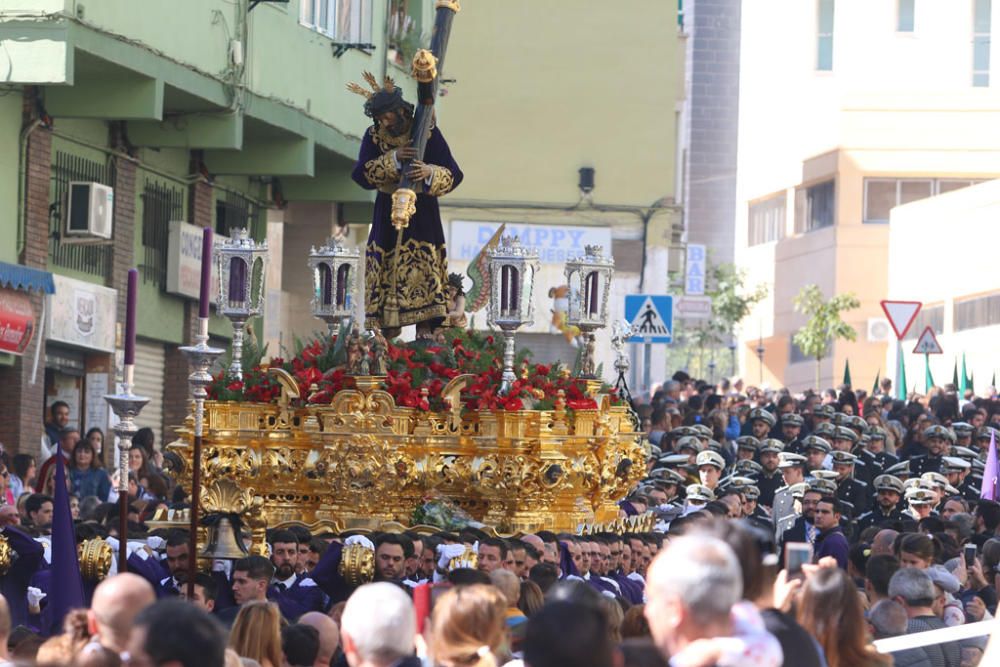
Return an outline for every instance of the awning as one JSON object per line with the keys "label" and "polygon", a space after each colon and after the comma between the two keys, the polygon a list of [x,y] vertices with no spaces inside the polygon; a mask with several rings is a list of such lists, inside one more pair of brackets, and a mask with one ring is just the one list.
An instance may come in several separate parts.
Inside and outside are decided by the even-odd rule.
{"label": "awning", "polygon": [[22,265],[0,262],[0,287],[9,287],[17,290],[30,291],[37,291],[47,294],[53,294],[55,290],[54,282],[52,273]]}

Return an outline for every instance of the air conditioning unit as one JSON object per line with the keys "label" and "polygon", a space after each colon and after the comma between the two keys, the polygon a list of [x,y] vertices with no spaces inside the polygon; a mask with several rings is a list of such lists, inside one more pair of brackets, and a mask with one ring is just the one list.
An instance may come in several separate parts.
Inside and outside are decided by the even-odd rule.
{"label": "air conditioning unit", "polygon": [[81,244],[108,242],[111,238],[113,229],[113,207],[114,191],[111,187],[95,182],[72,181],[68,185],[64,210],[61,242]]}
{"label": "air conditioning unit", "polygon": [[868,342],[886,342],[890,341],[892,333],[889,322],[884,318],[869,318],[867,321],[867,338]]}

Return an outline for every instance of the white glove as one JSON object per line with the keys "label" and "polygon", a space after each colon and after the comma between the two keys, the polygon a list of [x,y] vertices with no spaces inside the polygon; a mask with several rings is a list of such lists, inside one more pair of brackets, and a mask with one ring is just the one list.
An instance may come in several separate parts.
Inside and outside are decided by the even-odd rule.
{"label": "white glove", "polygon": [[118,555],[120,545],[118,539],[112,536],[107,536],[109,537],[104,538],[105,543],[110,546],[116,556]]}
{"label": "white glove", "polygon": [[47,594],[38,588],[28,586],[26,594],[27,600],[30,607],[38,607],[42,599],[47,598]]}
{"label": "white glove", "polygon": [[166,541],[164,538],[157,536],[149,536],[146,541],[146,543],[151,549],[156,550],[160,550],[166,547]]}
{"label": "white glove", "polygon": [[439,569],[447,569],[452,559],[462,556],[465,552],[465,544],[442,544],[437,546],[437,552],[440,556],[437,564]]}
{"label": "white glove", "polygon": [[359,544],[370,550],[375,551],[375,544],[367,537],[363,535],[354,535],[347,538],[344,543],[345,546],[349,546]]}

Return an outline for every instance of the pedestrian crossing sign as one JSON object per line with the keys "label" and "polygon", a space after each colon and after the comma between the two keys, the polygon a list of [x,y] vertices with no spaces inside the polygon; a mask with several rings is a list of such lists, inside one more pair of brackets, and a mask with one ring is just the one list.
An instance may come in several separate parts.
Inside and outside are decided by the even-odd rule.
{"label": "pedestrian crossing sign", "polygon": [[672,342],[673,316],[673,297],[669,295],[626,295],[625,302],[625,319],[629,322],[631,329],[630,343],[652,343],[667,344]]}

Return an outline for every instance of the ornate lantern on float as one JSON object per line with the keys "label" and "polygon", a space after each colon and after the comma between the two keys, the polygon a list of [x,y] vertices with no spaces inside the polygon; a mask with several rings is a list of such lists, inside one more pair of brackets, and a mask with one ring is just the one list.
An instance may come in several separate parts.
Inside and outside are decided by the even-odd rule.
{"label": "ornate lantern on float", "polygon": [[538,271],[538,255],[536,250],[522,246],[518,237],[503,237],[501,244],[487,251],[488,267],[491,278],[491,290],[488,308],[488,322],[490,326],[500,328],[505,339],[504,358],[504,368],[500,393],[505,395],[516,378],[513,367],[515,353],[514,334],[521,326],[533,324],[534,305],[533,294],[534,279]]}
{"label": "ornate lantern on float", "polygon": [[344,247],[339,239],[331,238],[327,243],[319,248],[312,247],[309,257],[308,264],[313,273],[313,285],[312,312],[315,317],[326,322],[330,335],[335,334],[341,322],[350,318],[353,314],[355,293],[360,262],[360,254],[358,250]]}
{"label": "ornate lantern on float", "polygon": [[233,229],[231,238],[216,248],[215,253],[217,260],[219,279],[218,312],[229,319],[233,327],[232,356],[228,374],[237,379],[242,379],[242,353],[245,328],[248,320],[261,314],[265,291],[265,276],[268,250],[266,241],[258,244],[251,238],[246,228]]}
{"label": "ornate lantern on float", "polygon": [[605,327],[607,323],[610,287],[614,271],[614,261],[612,257],[604,257],[602,246],[588,244],[585,248],[585,256],[566,261],[565,270],[569,292],[567,323],[572,327],[577,327],[582,333],[584,344],[579,376],[589,379],[596,378],[596,369],[594,355],[595,342],[594,331]]}

